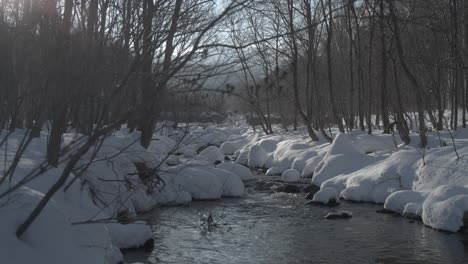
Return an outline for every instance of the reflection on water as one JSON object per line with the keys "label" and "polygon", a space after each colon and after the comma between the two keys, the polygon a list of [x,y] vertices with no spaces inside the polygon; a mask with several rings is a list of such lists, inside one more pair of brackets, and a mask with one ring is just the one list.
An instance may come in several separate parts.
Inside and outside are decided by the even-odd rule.
{"label": "reflection on water", "polygon": [[[252,193],[243,199],[227,199],[216,202],[196,202],[187,207],[173,207],[161,208],[147,215],[147,219],[151,222],[156,242],[154,250],[149,256],[137,251],[125,255],[128,262],[159,263],[275,263],[281,264],[286,263],[468,263],[468,234],[453,234],[438,232],[424,226],[419,222],[414,222],[404,218],[374,213],[381,205],[343,203],[337,208],[329,208],[303,204],[303,195]],[[329,212],[343,209],[353,212],[353,218],[341,220],[326,220],[322,217]],[[206,229],[206,225],[200,225],[200,214],[208,215],[212,214],[217,226],[210,231]]]}

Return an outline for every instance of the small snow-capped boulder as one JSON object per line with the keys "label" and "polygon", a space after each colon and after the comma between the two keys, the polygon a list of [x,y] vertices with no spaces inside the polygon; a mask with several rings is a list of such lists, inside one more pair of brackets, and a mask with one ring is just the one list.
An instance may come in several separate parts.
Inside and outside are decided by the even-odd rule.
{"label": "small snow-capped boulder", "polygon": [[300,173],[297,170],[293,169],[289,169],[285,171],[282,174],[281,180],[284,182],[299,182],[301,179]]}
{"label": "small snow-capped boulder", "polygon": [[240,151],[239,154],[238,154],[235,162],[239,164],[247,166],[248,164],[248,159],[249,151],[247,150],[242,150],[244,151]]}
{"label": "small snow-capped boulder", "polygon": [[232,172],[233,173],[237,175],[244,181],[249,180],[253,178],[253,175],[251,171],[246,167],[242,165],[234,163],[222,163],[218,165],[217,168]]}
{"label": "small snow-capped boulder", "polygon": [[245,189],[244,183],[242,181],[240,177],[232,172],[223,169],[210,167],[204,167],[203,169],[215,175],[220,179],[222,186],[222,196],[229,197],[240,197],[244,195]]}
{"label": "small snow-capped boulder", "polygon": [[315,169],[321,161],[323,157],[319,156],[315,156],[307,160],[303,169],[302,172],[301,176],[305,178],[312,178],[313,174]]}
{"label": "small snow-capped boulder", "polygon": [[229,155],[233,154],[241,148],[246,142],[245,140],[239,140],[235,141],[228,141],[221,144],[220,149],[225,155]]}
{"label": "small snow-capped boulder", "polygon": [[119,223],[110,223],[106,224],[112,241],[114,245],[121,249],[139,248],[144,246],[147,241],[153,238],[152,232],[150,228],[146,223],[141,221],[139,221],[132,223],[123,225]]}
{"label": "small snow-capped boulder", "polygon": [[421,220],[422,208],[422,204],[418,203],[408,203],[405,207],[403,212],[403,216],[408,218]]}
{"label": "small snow-capped boulder", "polygon": [[169,155],[165,161],[166,164],[170,166],[173,166],[181,164],[181,162],[178,156],[172,155],[170,155],[170,157]]}
{"label": "small snow-capped boulder", "polygon": [[259,141],[259,144],[265,151],[270,153],[276,150],[279,140],[275,139],[274,139],[266,138],[268,139],[263,139]]}
{"label": "small snow-capped boulder", "polygon": [[297,159],[293,161],[291,168],[296,170],[300,172],[300,174],[303,170],[306,164],[306,161],[301,159]]}
{"label": "small snow-capped boulder", "polygon": [[224,160],[224,155],[217,146],[210,146],[200,152],[200,153],[198,156],[200,157],[196,159],[203,160],[204,160],[211,164],[213,164],[218,161],[220,161],[220,162]]}
{"label": "small snow-capped boulder", "polygon": [[223,193],[223,185],[220,178],[209,171],[207,167],[186,167],[179,171],[173,180],[175,186],[180,186],[181,189],[186,191],[191,194],[192,198],[198,200],[203,200],[220,199]]}
{"label": "small snow-capped boulder", "polygon": [[431,191],[431,192],[424,201],[422,211],[422,217],[424,224],[428,225],[435,229],[448,231],[452,232],[456,232],[462,228],[466,228],[464,218],[465,213],[468,212],[468,188],[459,186],[449,185],[442,185]]}
{"label": "small snow-capped boulder", "polygon": [[312,199],[313,202],[322,204],[330,206],[334,206],[338,204],[339,198],[338,192],[333,188],[327,187],[325,187],[316,192]]}
{"label": "small snow-capped boulder", "polygon": [[269,157],[267,152],[259,145],[253,145],[248,153],[248,166],[252,168],[260,168],[264,166],[268,158]]}
{"label": "small snow-capped boulder", "polygon": [[279,167],[278,167],[274,166],[276,167],[271,167],[271,168],[267,170],[266,175],[269,176],[281,175],[286,169]]}
{"label": "small snow-capped boulder", "polygon": [[411,203],[418,204],[422,204],[424,201],[426,194],[421,192],[406,190],[401,190],[403,191],[398,191],[393,193],[388,196],[385,202],[384,207],[385,209],[399,214],[403,214],[405,209],[406,205]]}
{"label": "small snow-capped boulder", "polygon": [[197,152],[195,150],[191,149],[188,149],[183,152],[183,156],[186,158],[192,158],[197,155]]}
{"label": "small snow-capped boulder", "polygon": [[331,220],[336,219],[347,219],[352,217],[352,213],[348,211],[343,210],[335,213],[329,213],[323,218]]}

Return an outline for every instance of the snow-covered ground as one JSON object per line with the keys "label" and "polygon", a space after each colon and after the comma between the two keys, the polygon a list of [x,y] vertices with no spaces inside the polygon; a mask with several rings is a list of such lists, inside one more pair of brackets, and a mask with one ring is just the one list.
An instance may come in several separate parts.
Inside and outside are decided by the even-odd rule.
{"label": "snow-covered ground", "polygon": [[[239,164],[222,163],[215,167],[217,163],[225,161],[224,153],[218,147],[232,134],[239,134],[240,130],[236,128],[214,128],[192,127],[188,136],[182,131],[164,131],[153,136],[154,140],[147,150],[139,146],[137,133],[127,133],[125,129],[114,133],[106,138],[97,152],[93,149],[83,156],[66,184],[56,193],[36,220],[19,240],[15,233],[18,227],[27,217],[61,175],[65,165],[46,170],[39,176],[23,184],[19,189],[12,191],[12,187],[24,180],[34,168],[39,168],[46,158],[47,133],[33,140],[22,156],[13,177],[6,179],[0,186],[0,252],[0,263],[118,263],[124,260],[119,249],[141,247],[147,240],[154,238],[147,223],[135,221],[137,214],[161,205],[172,205],[189,203],[194,199],[219,199],[223,197],[236,197],[243,196],[245,190],[243,181],[253,177],[249,169]],[[7,167],[14,162],[14,156],[26,131],[18,130],[8,137],[8,141],[0,147],[0,180]],[[64,134],[63,143],[64,149],[81,135],[74,133]],[[141,172],[149,171],[154,168],[151,181],[143,177]],[[78,178],[76,174],[84,167],[88,167]]]}
{"label": "snow-covered ground", "polygon": [[[317,142],[310,141],[305,130],[282,132],[272,135],[255,132],[240,118],[219,126],[192,125],[188,130],[163,128],[157,130],[148,149],[143,148],[138,144],[139,133],[128,133],[125,128],[107,137],[97,153],[92,150],[81,158],[78,166],[88,168],[80,177],[71,176],[67,184],[57,193],[21,239],[16,238],[15,231],[58,178],[63,170],[63,166],[45,171],[42,175],[25,183],[21,188],[4,195],[14,185],[27,177],[29,172],[45,160],[47,133],[33,140],[20,160],[14,176],[0,184],[0,262],[17,263],[35,262],[40,263],[117,263],[123,260],[119,248],[139,247],[152,237],[151,231],[145,223],[134,221],[139,213],[161,205],[173,205],[189,203],[193,200],[205,200],[244,196],[244,182],[253,179],[250,169],[264,168],[268,175],[280,175],[284,182],[296,182],[307,178],[321,189],[312,200],[325,203],[339,198],[356,201],[383,203],[386,209],[411,217],[420,217],[425,224],[437,229],[456,232],[464,225],[464,216],[468,209],[468,130],[460,130],[454,134],[456,154],[448,132],[430,132],[429,145],[424,151],[418,147],[418,135],[412,134],[412,144],[405,147],[398,138],[376,132],[372,136],[360,131],[345,134],[333,133],[335,140],[330,144],[322,138]],[[17,130],[0,149],[0,167],[5,168],[14,161],[14,155],[25,131]],[[64,145],[70,144],[80,135],[68,132],[64,137]]]}

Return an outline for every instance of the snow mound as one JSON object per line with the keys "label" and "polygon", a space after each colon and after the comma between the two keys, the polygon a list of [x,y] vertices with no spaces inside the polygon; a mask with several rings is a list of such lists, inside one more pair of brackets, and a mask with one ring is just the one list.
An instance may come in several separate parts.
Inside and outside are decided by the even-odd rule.
{"label": "snow mound", "polygon": [[242,165],[234,163],[222,163],[218,165],[217,168],[232,172],[240,177],[242,181],[244,181],[252,179],[253,175],[251,171],[246,167]]}
{"label": "snow mound", "polygon": [[183,156],[186,158],[191,158],[197,155],[197,152],[195,150],[191,149],[188,149],[183,152]]}
{"label": "snow mound", "polygon": [[468,185],[468,179],[467,175],[468,167],[468,161],[466,158],[468,155],[468,147],[463,147],[458,149],[458,153],[461,159],[458,159],[454,151],[453,147],[443,147],[427,154],[425,158],[426,162],[425,166],[421,166],[417,172],[417,180],[414,185],[414,189],[420,191],[430,191],[442,185],[448,184],[460,186],[464,186]]}
{"label": "snow mound", "polygon": [[401,190],[408,190],[412,188],[412,183],[416,175],[417,166],[419,158],[417,150],[410,147],[406,149],[402,149],[394,153],[389,157],[352,173],[348,175],[345,184],[345,188],[341,191],[340,196],[347,200],[372,202],[379,203],[384,203],[387,197],[393,192]]}
{"label": "snow mound", "polygon": [[210,167],[206,167],[202,169],[204,169],[208,172],[209,172],[215,175],[220,179],[222,186],[222,196],[229,197],[240,197],[244,195],[245,189],[245,188],[244,184],[239,176],[229,171],[221,169]]}
{"label": "snow mound", "polygon": [[405,190],[401,190],[403,191],[398,191],[393,193],[389,195],[385,202],[384,207],[385,209],[401,214],[403,214],[407,205],[410,204],[415,204],[421,206],[424,200],[426,195],[423,193],[415,191]]}
{"label": "snow mound", "polygon": [[266,173],[266,175],[270,176],[281,175],[286,169],[287,171],[287,169],[279,167],[274,166],[274,167],[269,168]]}
{"label": "snow mound", "polygon": [[248,166],[252,168],[260,168],[264,166],[268,158],[268,155],[266,151],[259,145],[252,145],[249,152],[248,153]]}
{"label": "snow mound", "polygon": [[220,148],[223,154],[224,153],[226,155],[231,155],[241,148],[246,144],[246,140],[242,139],[234,141],[228,141],[221,144]]}
{"label": "snow mound", "polygon": [[179,158],[179,157],[174,155],[170,155],[170,157],[169,155],[165,161],[166,164],[170,166],[178,165],[182,163],[182,162]]}
{"label": "snow mound", "polygon": [[175,179],[172,179],[172,183],[191,194],[193,199],[199,199],[203,200],[210,199],[220,199],[222,195],[223,191],[223,185],[220,178],[208,171],[202,167],[184,167],[175,175]]}
{"label": "snow mound", "polygon": [[265,151],[270,153],[276,150],[277,146],[277,145],[279,142],[279,138],[263,138],[265,139],[261,139],[258,143]]}
{"label": "snow mound", "polygon": [[422,219],[425,224],[435,229],[456,232],[466,224],[463,221],[464,215],[468,210],[468,188],[459,186],[448,185],[444,185],[438,187],[431,192],[425,200],[423,204]]}
{"label": "snow mound", "polygon": [[148,147],[148,151],[151,153],[161,156],[169,154],[171,151],[175,150],[176,144],[176,142],[172,139],[165,136],[154,134],[153,135],[153,139]]}
{"label": "snow mound", "polygon": [[218,161],[223,161],[224,159],[224,155],[218,147],[214,146],[210,146],[200,152],[197,159],[199,160],[203,160],[211,164],[213,164]]}
{"label": "snow mound", "polygon": [[313,175],[315,169],[321,161],[323,157],[319,156],[316,156],[311,158],[306,161],[304,167],[302,171],[301,176],[305,178],[311,178]]}
{"label": "snow mound", "polygon": [[302,140],[285,140],[278,143],[276,149],[273,153],[273,166],[276,166],[286,168],[294,168],[300,172],[304,169],[307,160],[317,155],[317,151],[313,149],[313,145],[306,143]]}
{"label": "snow mound", "polygon": [[403,211],[403,216],[410,218],[418,218],[418,219],[422,217],[422,204],[418,203],[408,203],[405,207]]}
{"label": "snow mound", "polygon": [[235,162],[239,164],[247,166],[248,164],[249,151],[247,150],[242,150],[241,152],[240,150],[239,156],[238,154]]}
{"label": "snow mound", "polygon": [[293,182],[299,182],[301,179],[300,173],[297,170],[293,169],[288,169],[282,173],[281,180],[284,182],[288,182],[286,183]]}
{"label": "snow mound", "polygon": [[[96,247],[92,237],[88,237],[88,240],[80,240],[76,237],[82,236],[71,226],[67,216],[57,206],[54,201],[49,202],[23,236],[21,240],[16,237],[15,232],[18,227],[25,219],[42,198],[43,194],[26,187],[22,187],[13,194],[1,200],[0,215],[2,222],[0,226],[0,256],[9,263],[112,263],[116,263],[122,260],[122,256],[118,250],[112,246],[109,240],[107,244],[98,243],[98,248],[89,248]],[[86,245],[81,243],[87,241]],[[95,239],[99,239],[98,235]]]}
{"label": "snow mound", "polygon": [[137,248],[143,246],[145,242],[153,237],[152,232],[149,226],[144,222],[139,221],[125,225],[118,223],[111,223],[107,224],[108,229],[109,229],[112,241],[115,245],[121,249],[132,248]]}
{"label": "snow mound", "polygon": [[349,174],[360,169],[378,161],[380,159],[375,157],[366,155],[358,151],[352,143],[351,136],[340,132],[335,138],[329,150],[323,159],[316,168],[313,174],[312,183],[319,186],[326,181],[341,174]]}
{"label": "snow mound", "polygon": [[328,204],[334,200],[334,202],[338,202],[339,201],[339,197],[338,193],[334,188],[326,187],[325,188],[321,188],[313,197],[312,201],[321,203],[326,204]]}

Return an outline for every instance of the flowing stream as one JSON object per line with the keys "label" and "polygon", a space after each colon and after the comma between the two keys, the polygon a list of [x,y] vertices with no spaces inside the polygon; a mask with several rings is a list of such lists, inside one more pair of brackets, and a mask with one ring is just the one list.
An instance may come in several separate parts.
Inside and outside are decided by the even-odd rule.
{"label": "flowing stream", "polygon": [[[248,193],[244,198],[207,202],[194,202],[188,206],[159,208],[143,216],[151,223],[156,243],[153,252],[147,254],[137,251],[124,253],[127,263],[139,262],[144,263],[256,263],[278,264],[289,263],[468,263],[468,234],[439,232],[426,227],[420,222],[397,216],[376,213],[376,209],[382,209],[381,205],[349,203],[342,203],[337,207],[332,208],[305,204],[304,194],[269,193],[261,192],[248,188]],[[323,218],[327,213],[346,209],[354,214],[351,219],[327,220]],[[214,225],[208,225],[204,219],[211,214]]]}

